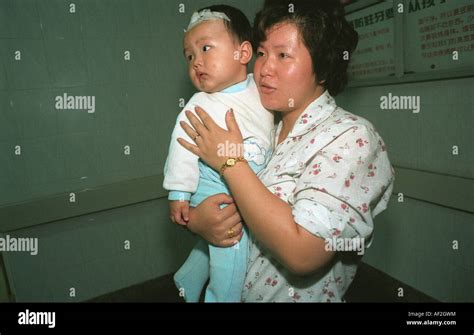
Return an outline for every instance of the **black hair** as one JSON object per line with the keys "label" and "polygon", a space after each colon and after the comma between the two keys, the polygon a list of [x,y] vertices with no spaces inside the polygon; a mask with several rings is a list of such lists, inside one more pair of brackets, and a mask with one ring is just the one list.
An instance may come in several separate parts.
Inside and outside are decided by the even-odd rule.
{"label": "black hair", "polygon": [[347,83],[348,77],[347,70],[350,57],[358,44],[358,34],[345,18],[344,10],[339,1],[329,0],[266,0],[263,8],[255,17],[253,34],[254,48],[258,47],[260,43],[266,41],[266,32],[277,24],[286,22],[295,24],[298,28],[304,44],[310,53],[312,60],[313,71],[320,83],[334,96],[343,91]]}
{"label": "black hair", "polygon": [[240,10],[234,7],[228,5],[224,5],[213,5],[199,9],[198,12],[207,9],[211,11],[220,12],[225,14],[230,20],[230,22],[224,19],[224,23],[229,32],[235,37],[236,37],[239,43],[247,41],[251,43],[252,41],[252,30],[250,22],[244,13]]}

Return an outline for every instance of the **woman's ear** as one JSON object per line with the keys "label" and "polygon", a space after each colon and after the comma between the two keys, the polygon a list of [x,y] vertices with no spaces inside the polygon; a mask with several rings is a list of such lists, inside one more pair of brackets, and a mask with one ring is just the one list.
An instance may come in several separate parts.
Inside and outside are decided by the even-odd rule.
{"label": "woman's ear", "polygon": [[243,65],[247,65],[250,61],[252,58],[253,52],[251,43],[247,41],[244,41],[240,46],[239,48],[240,54],[239,62]]}

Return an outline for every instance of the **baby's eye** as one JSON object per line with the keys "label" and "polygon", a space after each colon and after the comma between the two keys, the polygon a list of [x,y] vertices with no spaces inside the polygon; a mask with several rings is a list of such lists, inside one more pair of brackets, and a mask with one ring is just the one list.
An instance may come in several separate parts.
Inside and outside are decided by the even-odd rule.
{"label": "baby's eye", "polygon": [[191,55],[186,55],[186,59],[189,63],[192,59],[194,57]]}
{"label": "baby's eye", "polygon": [[202,49],[202,51],[206,52],[207,51],[212,47],[208,45],[204,45]]}

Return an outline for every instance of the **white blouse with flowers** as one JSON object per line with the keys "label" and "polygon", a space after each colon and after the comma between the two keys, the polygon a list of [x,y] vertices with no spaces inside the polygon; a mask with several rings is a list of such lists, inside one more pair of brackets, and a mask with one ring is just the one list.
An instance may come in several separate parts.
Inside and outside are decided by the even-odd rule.
{"label": "white blouse with flowers", "polygon": [[[258,176],[271,192],[285,201],[291,206],[295,222],[309,232],[328,241],[338,239],[364,241],[365,247],[370,244],[373,231],[373,218],[386,208],[393,187],[394,173],[389,160],[384,142],[371,123],[336,106],[334,100],[327,91],[309,105],[300,116],[286,139],[277,145],[278,137],[282,127],[281,121],[276,130],[273,153],[266,167]],[[329,265],[308,276],[296,276],[287,271],[260,243],[252,237],[249,260],[242,301],[315,302],[344,301],[343,297],[355,274],[360,257],[353,251],[339,251]]]}

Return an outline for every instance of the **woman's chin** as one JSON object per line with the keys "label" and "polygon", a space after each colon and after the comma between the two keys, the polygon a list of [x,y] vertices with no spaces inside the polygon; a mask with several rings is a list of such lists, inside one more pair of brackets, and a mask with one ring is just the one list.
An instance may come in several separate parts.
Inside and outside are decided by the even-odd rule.
{"label": "woman's chin", "polygon": [[261,102],[265,109],[273,111],[277,111],[282,109],[282,104],[275,101],[276,100],[270,99],[261,99]]}

